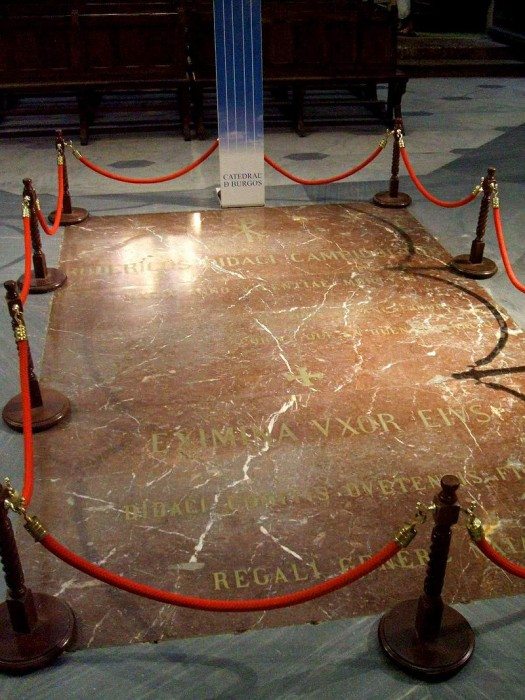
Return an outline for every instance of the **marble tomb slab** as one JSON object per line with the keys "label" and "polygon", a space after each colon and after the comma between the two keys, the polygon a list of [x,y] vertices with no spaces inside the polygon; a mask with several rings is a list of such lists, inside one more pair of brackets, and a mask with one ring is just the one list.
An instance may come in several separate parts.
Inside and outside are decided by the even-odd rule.
{"label": "marble tomb slab", "polygon": [[[460,499],[464,506],[475,500],[493,543],[517,561],[525,561],[523,532],[525,343],[522,332],[477,284],[447,270],[448,254],[407,211],[379,210],[368,203],[93,218],[66,231],[60,266],[68,273],[68,285],[55,293],[41,380],[66,394],[74,405],[70,421],[35,437],[36,487],[32,508],[56,538],[88,559],[121,574],[158,587],[206,597],[229,598],[264,597],[296,590],[337,574],[378,550],[414,512],[417,500],[429,505],[444,473],[461,478]],[[33,588],[64,596],[79,616],[78,648],[321,621],[381,611],[421,591],[431,524],[427,522],[411,545],[379,571],[338,593],[289,609],[249,614],[206,613],[162,605],[115,590],[67,567],[21,534],[27,578]],[[523,585],[489,564],[470,545],[464,526],[456,526],[444,594],[449,603],[523,592]]]}

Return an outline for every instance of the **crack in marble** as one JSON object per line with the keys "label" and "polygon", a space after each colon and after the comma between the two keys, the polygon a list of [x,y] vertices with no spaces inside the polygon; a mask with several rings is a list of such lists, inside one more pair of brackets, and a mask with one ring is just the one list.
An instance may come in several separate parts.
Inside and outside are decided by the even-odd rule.
{"label": "crack in marble", "polygon": [[[322,574],[341,569],[341,560],[358,559],[376,548],[378,532],[366,533],[366,520],[381,511],[385,526],[406,503],[431,492],[440,468],[449,465],[462,480],[482,485],[460,489],[482,499],[487,511],[496,509],[500,495],[512,502],[511,519],[524,497],[518,481],[524,467],[501,466],[507,454],[517,455],[523,405],[507,395],[503,420],[489,420],[488,389],[447,375],[459,362],[465,368],[493,338],[494,316],[480,298],[467,309],[465,301],[476,285],[466,281],[444,296],[444,281],[416,279],[414,272],[378,269],[395,258],[407,243],[392,242],[396,225],[365,231],[366,215],[353,213],[351,226],[339,212],[313,208],[311,232],[297,222],[291,227],[288,213],[266,211],[257,224],[270,235],[259,247],[275,257],[258,268],[216,257],[235,253],[245,242],[229,212],[209,212],[207,263],[197,262],[191,283],[177,269],[179,256],[170,256],[154,241],[166,265],[155,278],[155,299],[152,304],[138,281],[119,320],[130,319],[125,334],[110,313],[100,325],[90,307],[88,323],[100,345],[84,348],[84,334],[51,337],[59,352],[46,360],[52,378],[55,358],[85,357],[86,380],[67,367],[61,376],[80,399],[87,390],[91,415],[66,427],[72,443],[79,437],[81,489],[121,497],[125,513],[108,501],[83,503],[71,498],[73,518],[62,527],[73,528],[73,538],[93,538],[86,549],[96,558],[116,545],[120,551],[110,555],[114,570],[130,570],[134,576],[159,577],[158,585],[211,595],[224,575],[224,596],[265,594],[301,584],[312,555]],[[129,621],[119,612],[104,622],[108,637],[146,638],[199,633],[198,623],[181,624],[185,611],[151,616],[136,600],[137,620]],[[93,283],[94,265],[78,276],[95,301],[136,278],[119,273],[130,249],[116,252],[115,279],[107,277],[101,290]],[[285,371],[291,368],[321,369],[327,375],[318,394],[281,380]],[[410,552],[378,573],[385,581],[412,579],[422,562]],[[345,605],[315,604],[313,618],[369,612],[364,604],[343,593]],[[75,487],[76,474],[59,472],[66,459],[54,460],[56,446],[41,448],[47,477],[61,474],[60,490]],[[81,594],[84,616],[101,616],[112,593],[95,590],[93,596]],[[521,364],[522,335],[500,355],[497,364]],[[428,240],[407,214],[387,214],[394,223],[405,221],[413,242]],[[181,216],[181,229],[157,236],[171,250],[188,237]],[[233,551],[224,537],[231,532],[241,532],[243,547]],[[518,392],[523,374],[501,378]],[[501,538],[517,525],[509,520],[497,528]],[[68,328],[83,328],[79,319],[63,315]],[[370,599],[382,602],[383,584],[380,580]],[[274,624],[274,616],[258,617],[253,626]],[[90,642],[94,646],[104,643],[102,626]],[[144,336],[162,325],[154,345]],[[160,372],[172,360],[179,373]],[[409,329],[408,318],[420,328],[419,338]],[[453,596],[462,595],[451,571]],[[471,580],[465,584],[469,594],[479,583]],[[106,246],[118,232],[115,227],[105,238]],[[73,307],[63,291],[56,299]],[[498,588],[487,581],[482,594]],[[174,397],[174,378],[183,383]],[[376,244],[381,256],[366,254]],[[83,645],[92,630],[86,623]],[[193,249],[206,243],[192,238]],[[392,484],[392,467],[400,478]],[[295,561],[300,549],[306,561]],[[167,292],[174,303],[164,304]],[[493,463],[488,450],[497,450]]]}
{"label": "crack in marble", "polygon": [[216,515],[216,510],[222,490],[222,488],[214,497],[213,503],[210,510],[210,518],[199,538],[195,546],[194,551],[189,560],[189,563],[196,563],[198,555],[203,549],[206,537],[209,532],[217,520],[220,520],[220,516]]}
{"label": "crack in marble", "polygon": [[255,321],[260,327],[272,337],[276,344],[279,350],[279,357],[282,359],[290,373],[293,374],[293,371],[281,345],[278,338],[276,337],[268,327],[256,318]]}
{"label": "crack in marble", "polygon": [[[124,510],[116,507],[115,503],[99,498],[93,497],[75,492],[70,491],[66,491],[65,494],[70,496],[74,496],[81,499],[89,500],[98,502],[102,503],[106,505],[106,510],[113,510],[119,513],[124,513]],[[71,499],[67,499],[68,505],[73,505],[74,501]]]}
{"label": "crack in marble", "polygon": [[171,536],[176,536],[182,539],[187,540],[194,543],[194,538],[186,535],[178,531],[165,530],[159,527],[152,525],[144,525],[138,524],[134,527],[147,531],[154,531],[157,533],[165,534]]}
{"label": "crack in marble", "polygon": [[60,587],[54,595],[57,597],[59,597],[67,591],[70,590],[79,590],[101,586],[101,582],[97,580],[91,579],[87,581],[78,581],[75,577],[62,583]]}
{"label": "crack in marble", "polygon": [[303,562],[303,558],[300,555],[281,543],[278,539],[269,532],[264,526],[260,525],[259,529],[261,533],[268,537],[284,551],[288,553],[297,559]]}
{"label": "crack in marble", "polygon": [[[223,492],[236,486],[240,483],[251,480],[248,473],[251,462],[258,457],[267,452],[270,446],[268,438],[261,449],[254,455],[249,454],[242,468],[243,478],[235,481],[228,484],[215,495],[210,511],[210,518],[199,538],[193,554],[190,559],[190,563],[197,562],[197,556],[202,551],[207,535],[217,520],[220,520],[223,516],[216,513],[220,498]],[[275,412],[271,415],[268,423],[267,434],[271,435],[273,428],[278,417],[290,409],[293,405],[297,405],[297,401],[294,394],[289,401],[284,403],[279,410]]]}
{"label": "crack in marble", "polygon": [[334,389],[334,393],[338,393],[347,386],[354,380],[361,370],[363,366],[364,362],[364,357],[359,351],[363,343],[363,336],[356,336],[352,347],[354,351],[357,356],[357,360],[354,364],[352,370],[351,375],[348,377],[340,384]]}
{"label": "crack in marble", "polygon": [[86,646],[89,648],[93,642],[95,638],[96,634],[98,630],[112,612],[112,610],[108,610],[103,616],[93,627],[92,633],[90,638],[87,642]]}
{"label": "crack in marble", "polygon": [[309,314],[302,320],[293,333],[294,341],[296,338],[297,334],[300,330],[312,317],[318,313],[320,309],[324,306],[328,293],[336,286],[337,282],[334,280],[324,294],[322,300],[319,304],[315,306],[311,313]]}
{"label": "crack in marble", "polygon": [[232,304],[227,307],[225,311],[228,311],[236,307],[238,303],[246,298],[259,288],[267,292],[269,291],[267,287],[263,286],[265,285],[260,283],[255,285],[249,289]]}
{"label": "crack in marble", "polygon": [[214,476],[210,477],[203,482],[199,484],[194,484],[193,481],[194,478],[197,478],[197,475],[191,479],[190,480],[191,488],[194,489],[198,489],[202,488],[215,478],[216,478],[217,474],[214,474]]}
{"label": "crack in marble", "polygon": [[107,563],[108,560],[118,551],[118,547],[113,547],[108,554],[98,561],[95,563],[100,566]]}
{"label": "crack in marble", "polygon": [[259,626],[262,621],[263,621],[267,614],[267,611],[263,611],[263,612],[253,624],[249,625],[249,626],[246,631],[251,630]]}
{"label": "crack in marble", "polygon": [[227,270],[226,268],[222,267],[214,261],[210,261],[210,268],[215,272],[228,274],[235,277],[242,279],[247,279],[243,274],[236,272],[232,270]]}
{"label": "crack in marble", "polygon": [[166,477],[172,474],[174,468],[172,467],[158,477],[147,482],[146,483],[146,487],[149,487],[148,488],[154,484],[157,483]]}

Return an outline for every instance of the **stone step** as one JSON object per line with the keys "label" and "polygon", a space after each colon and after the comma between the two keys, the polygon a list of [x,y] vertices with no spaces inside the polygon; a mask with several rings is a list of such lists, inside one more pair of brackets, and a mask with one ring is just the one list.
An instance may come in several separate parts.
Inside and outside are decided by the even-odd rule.
{"label": "stone step", "polygon": [[515,58],[511,48],[501,43],[492,40],[485,35],[479,34],[451,34],[419,33],[415,36],[398,36],[398,61],[403,64],[416,59],[439,60],[459,59],[472,60],[507,60]]}
{"label": "stone step", "polygon": [[521,61],[510,60],[500,61],[486,61],[454,60],[440,61],[424,59],[425,60],[407,61],[399,65],[399,69],[405,73],[410,78],[461,77],[525,77],[525,63]]}
{"label": "stone step", "polygon": [[525,75],[525,61],[519,59],[511,47],[492,40],[483,34],[453,34],[419,33],[415,36],[398,36],[398,67],[410,77],[517,77]]}

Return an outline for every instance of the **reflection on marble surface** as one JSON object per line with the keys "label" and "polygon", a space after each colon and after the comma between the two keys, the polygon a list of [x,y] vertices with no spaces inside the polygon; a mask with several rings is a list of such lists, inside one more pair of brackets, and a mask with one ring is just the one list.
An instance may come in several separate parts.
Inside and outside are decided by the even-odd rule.
{"label": "reflection on marble surface", "polygon": [[[37,492],[32,506],[54,535],[91,560],[151,585],[207,596],[233,598],[266,596],[294,590],[334,575],[377,550],[413,512],[417,499],[429,504],[443,473],[457,474],[462,481],[461,502],[476,500],[493,542],[515,559],[522,562],[523,442],[525,347],[521,332],[475,283],[447,271],[448,255],[407,212],[380,211],[368,204],[356,204],[94,218],[67,231],[61,260],[70,284],[55,294],[44,360],[43,380],[68,394],[75,408],[68,424],[36,436]],[[32,546],[28,576],[34,588],[64,595],[80,617],[79,646],[85,647],[331,619],[380,611],[399,599],[420,593],[430,526],[404,551],[377,573],[343,591],[302,606],[274,612],[237,615],[205,614],[146,602],[84,577]],[[517,592],[524,588],[481,559],[470,546],[463,528],[456,528],[445,592],[447,600],[456,602]]]}

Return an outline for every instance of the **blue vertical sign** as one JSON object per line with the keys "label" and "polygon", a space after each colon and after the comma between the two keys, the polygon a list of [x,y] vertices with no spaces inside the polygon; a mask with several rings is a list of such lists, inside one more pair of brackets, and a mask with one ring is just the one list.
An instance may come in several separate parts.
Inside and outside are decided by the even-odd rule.
{"label": "blue vertical sign", "polygon": [[261,28],[261,0],[214,0],[215,43],[219,148],[221,205],[225,207],[240,206],[264,206],[264,155],[263,122],[262,55]]}

